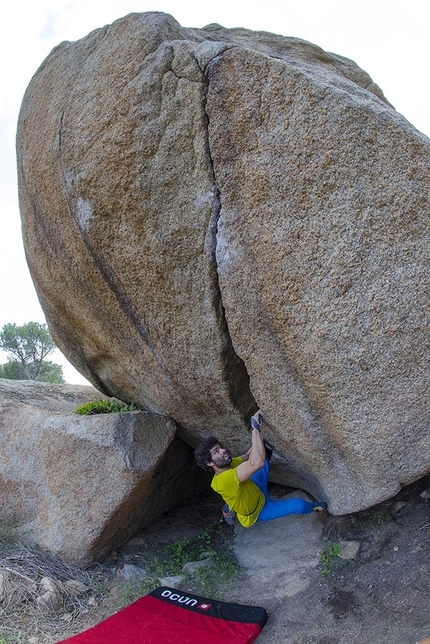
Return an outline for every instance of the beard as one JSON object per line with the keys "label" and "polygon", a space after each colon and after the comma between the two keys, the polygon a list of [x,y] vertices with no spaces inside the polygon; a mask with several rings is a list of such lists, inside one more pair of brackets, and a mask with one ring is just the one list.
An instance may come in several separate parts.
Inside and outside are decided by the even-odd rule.
{"label": "beard", "polygon": [[232,461],[232,456],[229,454],[225,455],[227,456],[222,457],[220,456],[213,459],[213,461],[218,468],[222,469],[230,466],[230,465]]}

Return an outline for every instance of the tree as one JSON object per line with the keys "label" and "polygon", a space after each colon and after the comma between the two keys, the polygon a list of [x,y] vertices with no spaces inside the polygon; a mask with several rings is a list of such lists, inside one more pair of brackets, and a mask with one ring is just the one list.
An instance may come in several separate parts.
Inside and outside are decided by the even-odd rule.
{"label": "tree", "polygon": [[0,348],[8,352],[8,363],[2,366],[2,372],[10,374],[1,376],[16,379],[41,380],[52,382],[58,382],[50,378],[59,376],[63,382],[61,365],[44,360],[56,347],[46,324],[40,324],[36,322],[30,322],[21,326],[9,323],[5,325],[0,333]]}
{"label": "tree", "polygon": [[0,376],[1,378],[17,380],[26,379],[23,370],[22,366],[19,362],[14,360],[0,365]]}
{"label": "tree", "polygon": [[[37,380],[43,382],[48,382],[58,384],[65,384],[66,382],[63,375],[63,366],[59,364],[49,361],[44,361],[41,366]],[[23,380],[27,379],[22,365],[19,361],[14,360],[0,365],[0,378],[15,380]],[[30,365],[30,372],[32,369],[32,365]]]}
{"label": "tree", "polygon": [[63,376],[63,366],[59,364],[49,361],[44,361],[41,366],[40,372],[38,380],[40,381],[53,383],[58,384],[65,384],[66,382]]}

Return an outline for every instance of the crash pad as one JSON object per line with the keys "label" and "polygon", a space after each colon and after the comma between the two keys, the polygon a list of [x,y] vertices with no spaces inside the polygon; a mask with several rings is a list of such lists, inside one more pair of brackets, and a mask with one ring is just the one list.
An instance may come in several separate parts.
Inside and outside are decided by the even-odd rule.
{"label": "crash pad", "polygon": [[56,644],[211,644],[247,644],[252,642],[258,637],[268,618],[266,610],[260,607],[223,602],[197,596],[193,594],[167,587],[159,587],[95,626],[81,633],[61,641]]}

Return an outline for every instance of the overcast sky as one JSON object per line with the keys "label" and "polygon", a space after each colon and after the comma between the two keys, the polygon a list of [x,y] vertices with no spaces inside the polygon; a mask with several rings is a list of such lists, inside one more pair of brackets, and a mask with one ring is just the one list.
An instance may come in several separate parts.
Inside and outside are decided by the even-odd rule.
{"label": "overcast sky", "polygon": [[[0,70],[2,91],[0,95],[0,199],[1,226],[0,247],[0,327],[9,322],[20,324],[30,321],[45,322],[26,264],[21,240],[15,160],[15,131],[20,104],[26,87],[39,65],[54,47],[63,40],[75,40],[131,12],[160,11],[172,14],[183,26],[200,28],[214,21],[226,27],[242,27],[302,38],[318,45],[324,49],[352,59],[367,72],[382,89],[390,102],[418,129],[430,137],[429,39],[430,0],[363,0],[356,2],[344,0],[268,0],[257,2],[226,0],[208,3],[185,0],[21,0],[7,3],[3,0],[0,34]],[[59,353],[51,358],[65,365],[66,380],[71,383],[87,383]],[[0,362],[6,362],[6,355],[0,352]]]}

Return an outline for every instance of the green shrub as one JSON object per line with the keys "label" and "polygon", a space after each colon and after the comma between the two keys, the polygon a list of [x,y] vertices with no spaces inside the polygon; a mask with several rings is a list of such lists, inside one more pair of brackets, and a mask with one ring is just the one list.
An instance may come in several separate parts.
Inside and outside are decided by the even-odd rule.
{"label": "green shrub", "polygon": [[108,413],[127,412],[139,410],[137,406],[132,403],[129,405],[123,404],[116,401],[108,400],[101,400],[97,401],[92,401],[78,407],[74,412],[81,415],[88,415]]}
{"label": "green shrub", "polygon": [[148,557],[144,557],[144,565],[150,577],[156,579],[165,576],[180,575],[184,564],[191,561],[197,561],[203,557],[211,557],[212,561],[206,567],[197,569],[190,575],[186,575],[186,587],[192,592],[221,596],[224,591],[231,586],[238,576],[239,572],[239,566],[231,547],[222,541],[215,545],[216,535],[212,535],[205,531],[192,541],[185,539],[158,548]]}
{"label": "green shrub", "polygon": [[203,539],[201,534],[197,539],[191,542],[186,539],[169,544],[156,550],[151,559],[146,562],[146,566],[149,572],[155,575],[161,576],[170,575],[176,575],[180,573],[184,565],[188,562],[197,560],[202,553],[208,551],[212,551],[210,544],[210,537],[208,534],[208,539]]}
{"label": "green shrub", "polygon": [[340,554],[341,550],[339,543],[334,543],[326,546],[320,555],[320,563],[322,564],[322,568],[320,572],[321,576],[327,576],[331,575],[333,571],[334,561],[336,557]]}

